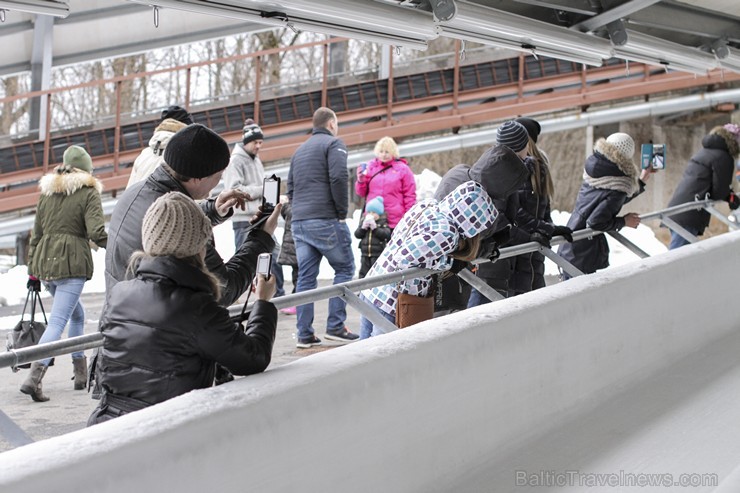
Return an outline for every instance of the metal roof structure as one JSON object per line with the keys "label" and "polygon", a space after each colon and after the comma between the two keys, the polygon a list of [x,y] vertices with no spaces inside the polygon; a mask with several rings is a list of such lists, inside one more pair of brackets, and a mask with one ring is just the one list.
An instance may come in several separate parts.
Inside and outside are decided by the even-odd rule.
{"label": "metal roof structure", "polygon": [[494,45],[594,65],[614,56],[623,59],[662,65],[675,69],[699,73],[715,68],[740,71],[740,2],[732,0],[325,0],[320,2],[311,0],[227,0],[216,2],[201,0],[77,0],[73,3],[51,0],[0,0],[0,42],[4,51],[0,67],[0,76],[29,71],[44,58],[54,67],[219,37],[280,27],[345,36],[423,50],[429,40],[442,36]]}

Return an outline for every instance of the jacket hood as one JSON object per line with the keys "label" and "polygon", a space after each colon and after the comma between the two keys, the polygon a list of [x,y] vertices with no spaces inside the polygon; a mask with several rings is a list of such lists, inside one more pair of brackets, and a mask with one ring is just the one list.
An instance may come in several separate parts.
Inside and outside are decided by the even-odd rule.
{"label": "jacket hood", "polygon": [[595,188],[617,190],[632,195],[639,189],[639,170],[633,159],[626,157],[617,151],[616,147],[601,137],[594,146],[594,152],[586,161],[583,178],[588,183]]}
{"label": "jacket hood", "polygon": [[51,172],[41,178],[39,184],[40,191],[44,195],[60,194],[71,195],[77,191],[84,187],[91,187],[96,189],[100,194],[103,190],[102,183],[92,175],[86,172],[73,169],[60,165]]}
{"label": "jacket hood", "polygon": [[[172,121],[179,123],[173,120],[168,119],[158,126],[149,141],[149,146],[153,153],[162,156],[165,148],[178,129],[171,129],[171,126],[165,126],[165,122]],[[183,128],[186,125],[183,125],[179,128]]]}
{"label": "jacket hood", "polygon": [[497,145],[488,149],[468,171],[469,179],[479,182],[493,199],[504,199],[519,188],[529,175],[528,171],[522,160],[510,149],[505,146]]}
{"label": "jacket hood", "polygon": [[610,171],[609,166],[605,166],[604,160],[588,160],[586,166],[590,176],[597,178],[603,176],[618,176],[622,175],[632,178],[636,181],[639,175],[639,171],[633,159],[627,158],[617,151],[616,147],[601,137],[594,146],[594,151],[616,166],[618,172]]}
{"label": "jacket hood", "polygon": [[480,184],[474,181],[467,181],[456,188],[441,200],[438,204],[438,210],[447,216],[449,221],[463,237],[471,238],[492,226],[499,213],[494,206],[489,195]]}
{"label": "jacket hood", "polygon": [[712,129],[702,140],[702,146],[705,148],[725,150],[731,155],[733,159],[737,159],[740,154],[740,145],[733,134],[721,126],[719,126]]}

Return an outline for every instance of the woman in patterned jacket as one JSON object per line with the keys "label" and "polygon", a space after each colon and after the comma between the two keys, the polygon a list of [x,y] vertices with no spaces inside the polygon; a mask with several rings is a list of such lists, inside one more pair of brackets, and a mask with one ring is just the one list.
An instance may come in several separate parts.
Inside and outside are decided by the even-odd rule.
{"label": "woman in patterned jacket", "polygon": [[[480,244],[480,233],[492,225],[498,214],[488,194],[479,183],[467,180],[439,201],[430,198],[418,203],[406,213],[397,226],[386,248],[368,273],[367,277],[400,271],[413,267],[421,267],[443,272],[450,269],[454,259],[469,261],[476,258]],[[398,296],[401,292],[419,296],[427,296],[432,286],[432,276],[427,276],[372,288],[362,292],[362,298],[371,303],[389,321],[394,322]],[[382,333],[383,329],[362,316],[361,321],[361,339]]]}

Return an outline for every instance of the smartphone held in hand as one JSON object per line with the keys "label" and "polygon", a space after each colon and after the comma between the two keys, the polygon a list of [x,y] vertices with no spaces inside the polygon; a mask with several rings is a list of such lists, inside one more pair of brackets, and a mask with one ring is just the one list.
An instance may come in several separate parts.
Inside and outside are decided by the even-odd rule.
{"label": "smartphone held in hand", "polygon": [[273,175],[264,179],[263,184],[263,190],[262,213],[265,215],[270,215],[280,200],[280,186],[281,182],[280,178],[273,174]]}
{"label": "smartphone held in hand", "polygon": [[272,255],[269,253],[263,253],[258,256],[257,262],[257,266],[256,271],[257,275],[263,274],[267,280],[270,278],[271,267],[272,261]]}
{"label": "smartphone held in hand", "polygon": [[642,144],[641,149],[641,169],[647,169],[658,170],[665,169],[666,145],[664,144]]}

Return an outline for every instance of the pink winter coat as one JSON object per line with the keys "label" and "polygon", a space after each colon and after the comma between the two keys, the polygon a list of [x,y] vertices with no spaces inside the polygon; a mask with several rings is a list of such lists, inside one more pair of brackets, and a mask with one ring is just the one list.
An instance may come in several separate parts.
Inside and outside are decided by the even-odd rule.
{"label": "pink winter coat", "polygon": [[405,159],[395,159],[387,163],[383,163],[376,157],[368,163],[366,174],[360,174],[354,188],[357,194],[369,201],[378,196],[383,197],[385,211],[390,229],[395,227],[403,216],[416,202],[416,189],[414,176]]}

